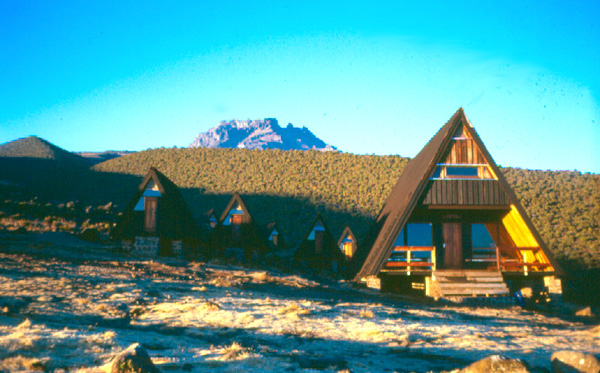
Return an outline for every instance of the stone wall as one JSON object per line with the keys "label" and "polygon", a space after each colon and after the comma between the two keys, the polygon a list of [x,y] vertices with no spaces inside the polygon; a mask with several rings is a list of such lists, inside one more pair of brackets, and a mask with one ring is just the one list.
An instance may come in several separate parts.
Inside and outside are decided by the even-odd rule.
{"label": "stone wall", "polygon": [[547,287],[550,294],[562,294],[562,283],[560,278],[553,276],[545,276],[544,279],[545,286]]}
{"label": "stone wall", "polygon": [[148,258],[153,258],[158,256],[159,252],[160,237],[136,237],[133,247],[130,252],[131,255],[136,256]]}
{"label": "stone wall", "polygon": [[174,256],[177,257],[182,257],[183,255],[183,242],[181,241],[172,241],[172,251]]}
{"label": "stone wall", "polygon": [[122,240],[121,243],[121,247],[124,252],[129,253],[131,252],[133,243],[131,240]]}

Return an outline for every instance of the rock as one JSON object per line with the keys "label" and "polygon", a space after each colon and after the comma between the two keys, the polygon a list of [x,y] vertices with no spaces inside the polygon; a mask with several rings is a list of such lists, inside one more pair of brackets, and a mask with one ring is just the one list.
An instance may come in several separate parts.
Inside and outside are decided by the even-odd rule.
{"label": "rock", "polygon": [[105,205],[98,206],[98,210],[101,210],[110,211],[112,207],[113,209],[113,204],[114,203],[110,202]]}
{"label": "rock", "polygon": [[160,372],[154,365],[147,352],[138,342],[130,346],[125,350],[118,354],[112,361],[110,373],[127,373],[131,372],[140,373],[155,373]]}
{"label": "rock", "polygon": [[88,228],[84,230],[78,235],[78,238],[89,242],[95,242],[99,241],[100,237],[99,233],[96,229]]}
{"label": "rock", "polygon": [[553,373],[596,373],[600,372],[600,362],[595,356],[573,351],[558,351],[553,354],[551,358],[551,367]]}
{"label": "rock", "polygon": [[524,373],[528,373],[529,371],[525,364],[520,359],[508,359],[497,355],[493,355],[472,364],[458,371],[458,373],[497,373],[501,372]]}
{"label": "rock", "polygon": [[576,316],[585,317],[594,317],[596,316],[593,311],[591,307],[587,307],[585,308],[580,310],[575,313]]}

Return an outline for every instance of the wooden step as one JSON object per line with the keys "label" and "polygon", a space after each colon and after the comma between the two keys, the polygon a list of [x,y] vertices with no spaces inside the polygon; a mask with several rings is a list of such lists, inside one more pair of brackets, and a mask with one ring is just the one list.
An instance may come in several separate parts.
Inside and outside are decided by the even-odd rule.
{"label": "wooden step", "polygon": [[439,290],[440,296],[462,296],[464,297],[486,295],[484,296],[495,295],[508,295],[509,291],[500,272],[496,271],[457,270],[442,270],[434,272],[434,284]]}
{"label": "wooden step", "polygon": [[454,277],[503,277],[499,271],[477,270],[435,270],[433,274],[437,276]]}

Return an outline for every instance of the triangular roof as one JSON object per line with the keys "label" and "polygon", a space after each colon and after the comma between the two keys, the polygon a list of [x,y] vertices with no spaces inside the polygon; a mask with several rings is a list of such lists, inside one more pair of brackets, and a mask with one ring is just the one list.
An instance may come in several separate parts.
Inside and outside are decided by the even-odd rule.
{"label": "triangular roof", "polygon": [[343,255],[337,244],[335,239],[325,221],[321,212],[318,212],[315,219],[306,233],[296,252],[296,258],[305,258],[308,256],[313,255],[314,246],[309,239],[311,233],[319,221],[325,230],[323,246],[323,252],[319,254],[320,257],[324,257],[328,259],[342,259]]}
{"label": "triangular roof", "polygon": [[153,181],[160,193],[162,198],[167,202],[166,213],[162,215],[171,222],[168,228],[160,232],[167,237],[175,239],[186,238],[198,238],[199,231],[193,216],[182,196],[177,186],[167,177],[155,168],[151,166],[146,175],[140,184],[134,196],[126,208],[119,222],[113,232],[113,236],[118,237],[126,237],[134,235],[132,224],[135,206],[143,195],[149,182]]}
{"label": "triangular roof", "polygon": [[316,224],[320,221],[324,228],[327,233],[333,237],[325,221],[324,220],[322,215],[320,211],[318,211],[314,221],[313,222],[310,226],[310,228],[305,235],[303,240],[301,241],[303,242],[307,241],[310,234],[314,228]]}
{"label": "triangular roof", "polygon": [[255,223],[247,207],[242,198],[238,192],[235,192],[219,219],[219,223],[223,223],[230,211],[235,205],[236,201],[238,203],[244,213],[248,215],[250,224],[251,223]]}
{"label": "triangular roof", "polygon": [[338,246],[340,246],[346,237],[350,234],[351,238],[355,244],[357,244],[357,240],[354,234],[349,226],[346,226],[340,237],[337,242]]}
{"label": "triangular roof", "polygon": [[278,227],[276,222],[270,222],[272,223],[268,223],[263,230],[263,235],[266,241],[267,240],[268,240],[273,230],[277,230],[279,236],[282,233]]}
{"label": "triangular roof", "polygon": [[547,247],[511,188],[475,130],[466,116],[463,109],[459,108],[449,121],[442,127],[416,156],[406,166],[402,172],[362,245],[355,255],[355,268],[359,267],[353,280],[358,281],[364,277],[377,274],[389,257],[393,248],[393,244],[401,230],[405,225],[426,190],[430,178],[448,149],[454,135],[461,126],[465,128],[477,146],[502,187],[509,196],[511,202],[515,207],[555,270],[556,274],[562,274],[562,270]]}

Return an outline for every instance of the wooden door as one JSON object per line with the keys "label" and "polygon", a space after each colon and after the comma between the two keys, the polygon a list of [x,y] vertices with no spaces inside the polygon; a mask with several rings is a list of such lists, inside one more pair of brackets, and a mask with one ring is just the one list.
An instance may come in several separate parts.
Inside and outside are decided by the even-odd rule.
{"label": "wooden door", "polygon": [[144,205],[145,214],[145,218],[144,227],[146,232],[153,233],[156,231],[157,223],[157,205],[158,199],[155,197],[144,197],[145,207]]}
{"label": "wooden door", "polygon": [[462,236],[462,227],[461,223],[443,223],[442,226],[444,250],[444,269],[462,269],[463,263]]}
{"label": "wooden door", "polygon": [[233,243],[236,244],[240,244],[241,242],[241,231],[242,215],[231,215],[232,238]]}
{"label": "wooden door", "polygon": [[324,232],[322,231],[315,231],[315,253],[320,254],[323,252],[323,246]]}

